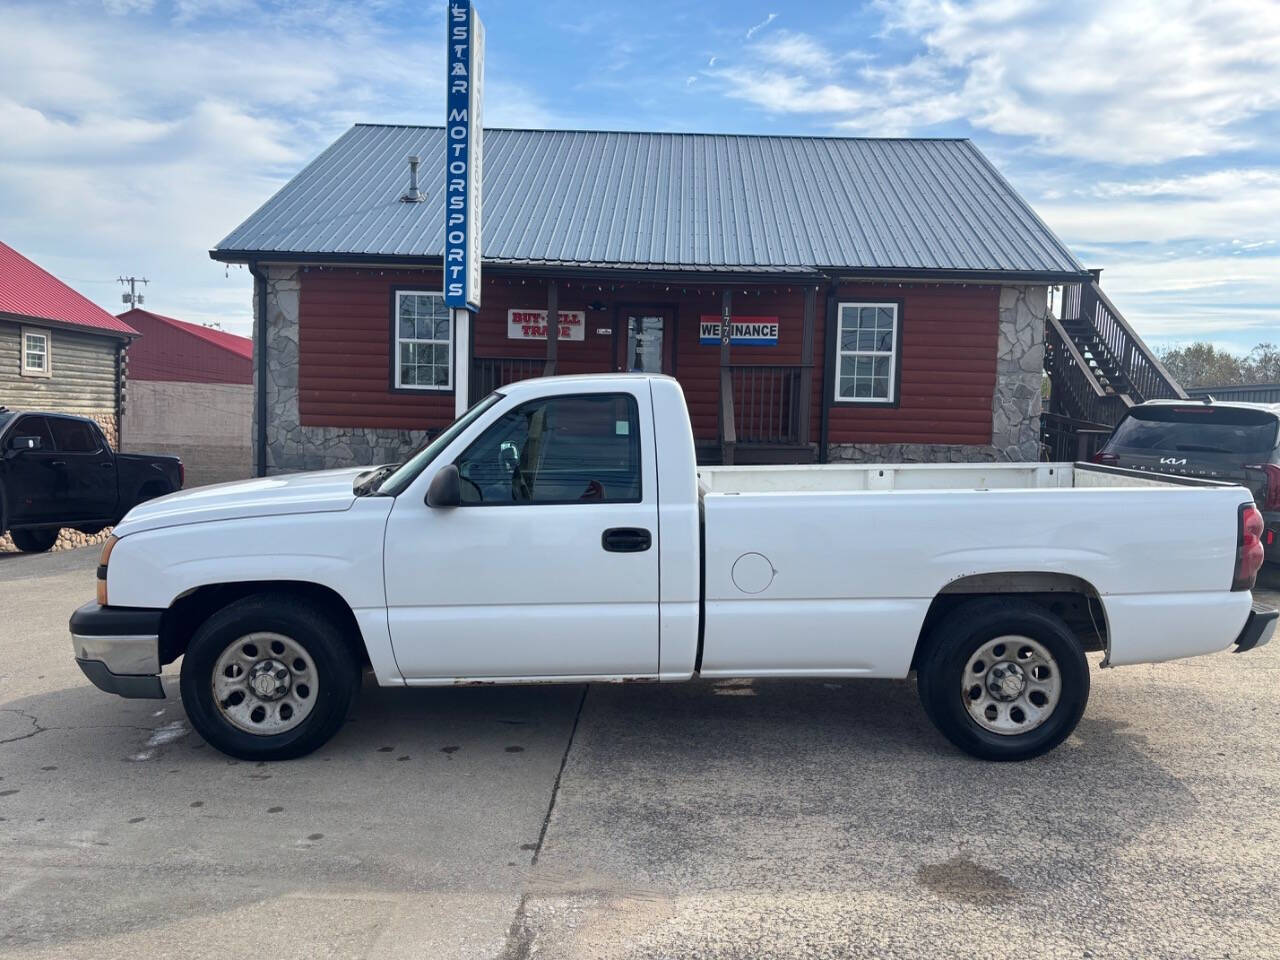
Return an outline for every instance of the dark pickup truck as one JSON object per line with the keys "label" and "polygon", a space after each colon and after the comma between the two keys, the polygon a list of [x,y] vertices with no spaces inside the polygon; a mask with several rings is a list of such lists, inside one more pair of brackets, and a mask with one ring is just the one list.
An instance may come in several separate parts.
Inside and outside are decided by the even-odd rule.
{"label": "dark pickup truck", "polygon": [[1217,402],[1209,398],[1202,401],[1152,401],[1132,407],[1094,459],[1098,463],[1133,469],[1237,483],[1250,489],[1266,524],[1261,537],[1267,562],[1280,563],[1280,405],[1239,402]]}
{"label": "dark pickup truck", "polygon": [[62,527],[72,527],[84,533],[94,533],[119,521],[135,504],[182,489],[184,478],[182,462],[176,457],[114,453],[97,424],[91,419],[54,413],[13,411],[0,406],[0,536],[8,530],[17,549],[31,553],[50,549]]}

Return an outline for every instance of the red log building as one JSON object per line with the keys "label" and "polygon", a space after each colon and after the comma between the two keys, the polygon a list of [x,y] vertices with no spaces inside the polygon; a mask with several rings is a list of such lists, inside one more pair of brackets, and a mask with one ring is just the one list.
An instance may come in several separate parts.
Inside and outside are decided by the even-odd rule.
{"label": "red log building", "polygon": [[[1037,459],[1047,288],[1090,279],[1078,262],[968,140],[891,140],[498,130],[485,131],[483,306],[462,334],[452,328],[440,295],[444,177],[418,202],[405,198],[409,156],[444,158],[440,128],[359,125],[350,130],[213,250],[214,259],[248,264],[255,276],[256,462],[262,472],[391,460],[491,389],[532,375],[636,370],[670,373],[684,387],[703,459],[734,461]],[[731,316],[732,344],[722,349],[718,324]],[[558,337],[547,339],[545,317],[559,315]]]}

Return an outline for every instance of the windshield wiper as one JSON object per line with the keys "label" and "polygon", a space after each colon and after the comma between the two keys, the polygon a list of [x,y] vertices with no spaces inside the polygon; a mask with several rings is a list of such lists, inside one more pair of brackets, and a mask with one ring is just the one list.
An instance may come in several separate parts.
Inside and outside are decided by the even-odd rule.
{"label": "windshield wiper", "polygon": [[381,483],[402,465],[398,463],[393,464],[386,464],[375,468],[370,472],[362,475],[353,487],[353,491],[357,497],[372,494]]}

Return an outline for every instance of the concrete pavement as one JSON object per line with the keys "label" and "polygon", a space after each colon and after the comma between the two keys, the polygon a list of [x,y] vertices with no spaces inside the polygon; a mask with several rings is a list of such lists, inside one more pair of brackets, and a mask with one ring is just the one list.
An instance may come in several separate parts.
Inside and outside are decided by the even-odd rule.
{"label": "concrete pavement", "polygon": [[958,754],[928,725],[909,682],[737,682],[660,686],[539,687],[404,691],[366,687],[349,725],[328,747],[301,761],[263,766],[232,761],[204,745],[185,723],[171,675],[169,701],[123,701],[89,687],[71,659],[65,618],[91,591],[95,550],[0,559],[0,898],[0,956],[9,957],[539,957],[1280,957],[1280,706],[1280,648],[1094,673],[1093,699],[1077,734],[1047,758],[1020,765],[987,765]]}

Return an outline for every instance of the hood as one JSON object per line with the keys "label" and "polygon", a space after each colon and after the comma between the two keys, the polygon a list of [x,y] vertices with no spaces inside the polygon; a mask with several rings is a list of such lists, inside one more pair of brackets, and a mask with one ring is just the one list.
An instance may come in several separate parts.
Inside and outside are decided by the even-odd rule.
{"label": "hood", "polygon": [[348,509],[355,500],[353,489],[355,478],[369,471],[369,466],[306,473],[288,474],[193,488],[148,501],[133,508],[114,529],[117,536],[174,526],[212,521],[269,516],[340,511]]}

